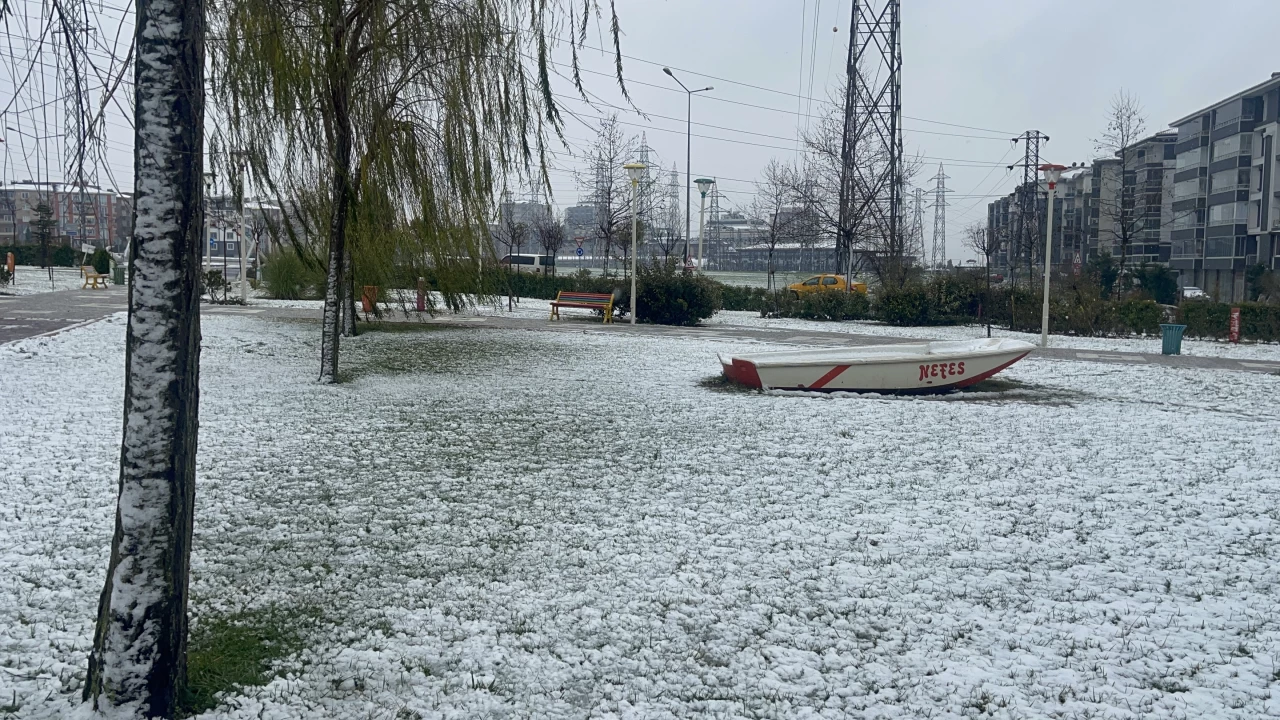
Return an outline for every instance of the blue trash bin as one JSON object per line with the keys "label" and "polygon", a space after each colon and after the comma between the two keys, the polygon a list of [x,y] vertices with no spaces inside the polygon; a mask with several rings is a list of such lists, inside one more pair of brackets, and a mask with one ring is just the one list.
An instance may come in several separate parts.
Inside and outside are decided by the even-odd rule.
{"label": "blue trash bin", "polygon": [[1161,324],[1162,336],[1162,354],[1167,355],[1180,355],[1182,337],[1187,325],[1177,324]]}

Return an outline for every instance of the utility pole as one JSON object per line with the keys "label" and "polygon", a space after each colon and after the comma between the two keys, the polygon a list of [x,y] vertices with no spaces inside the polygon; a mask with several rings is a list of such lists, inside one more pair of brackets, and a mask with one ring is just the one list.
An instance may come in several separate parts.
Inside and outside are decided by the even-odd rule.
{"label": "utility pole", "polygon": [[1017,203],[1018,225],[1015,234],[1016,241],[1011,249],[1010,268],[1016,268],[1016,256],[1025,255],[1029,280],[1034,259],[1033,257],[1038,245],[1036,241],[1040,229],[1039,192],[1039,168],[1041,164],[1041,146],[1049,141],[1049,137],[1037,130],[1029,130],[1011,140],[1013,144],[1024,143],[1024,158],[1022,162],[1009,165],[1008,170],[1021,166],[1023,170],[1023,180],[1017,191]]}
{"label": "utility pole", "polygon": [[923,213],[924,207],[923,188],[916,187],[913,194],[913,218],[910,230],[910,236],[911,246],[907,253],[917,258],[922,266],[928,264],[924,249],[923,236]]}
{"label": "utility pole", "polygon": [[937,175],[932,179],[936,182],[934,193],[934,230],[931,263],[934,268],[944,267],[946,260],[945,240],[946,236],[946,215],[945,210],[947,206],[946,195],[948,191],[945,182],[950,177],[945,174],[942,163],[940,162]]}
{"label": "utility pole", "polygon": [[[845,111],[842,141],[837,252],[845,273],[851,278],[854,269],[855,231],[884,234],[880,252],[896,253],[903,251],[902,205],[904,190],[901,95],[902,54],[900,24],[900,0],[853,0],[846,68]],[[877,158],[875,162],[859,162],[860,159]]]}
{"label": "utility pole", "polygon": [[[84,0],[65,0],[52,6],[59,28],[56,33],[66,45],[57,54],[57,71],[63,84],[64,150],[65,175],[77,189],[74,199],[69,195],[67,199],[69,207],[74,205],[78,241],[83,245],[86,237],[87,186],[92,185],[97,189],[97,159],[101,154],[98,144],[101,136],[96,127],[90,127],[90,105],[87,59],[88,38],[93,29],[89,19],[89,9]],[[99,204],[96,199],[93,204],[95,240],[101,239]],[[93,158],[86,170],[86,160],[91,154]]]}

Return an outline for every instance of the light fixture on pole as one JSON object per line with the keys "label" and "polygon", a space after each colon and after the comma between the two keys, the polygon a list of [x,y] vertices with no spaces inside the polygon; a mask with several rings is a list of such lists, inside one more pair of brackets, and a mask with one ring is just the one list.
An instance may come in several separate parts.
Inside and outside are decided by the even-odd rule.
{"label": "light fixture on pole", "polygon": [[670,68],[664,67],[663,72],[674,79],[687,94],[687,130],[686,134],[687,140],[686,167],[686,207],[685,211],[686,223],[686,229],[683,253],[683,263],[687,265],[689,258],[689,239],[691,224],[690,208],[691,204],[691,171],[690,167],[691,161],[691,100],[693,94],[713,90],[711,86],[690,91],[673,73]]}
{"label": "light fixture on pole", "polygon": [[714,179],[700,178],[695,181],[698,187],[701,196],[700,213],[700,222],[697,261],[698,272],[702,274],[703,268],[703,253],[705,221],[705,213],[706,197],[711,188],[716,184]]}
{"label": "light fixture on pole", "polygon": [[1056,185],[1067,166],[1052,164],[1042,164],[1038,169],[1043,172],[1048,185],[1046,232],[1046,242],[1044,256],[1043,300],[1042,313],[1042,334],[1041,343],[1042,347],[1048,348],[1049,307],[1051,255],[1054,219],[1054,198]]}
{"label": "light fixture on pole", "polygon": [[636,264],[638,224],[637,206],[638,184],[647,169],[643,163],[628,163],[623,165],[631,182],[632,190],[631,204],[632,208],[631,259],[630,312],[630,324],[635,325],[637,301]]}

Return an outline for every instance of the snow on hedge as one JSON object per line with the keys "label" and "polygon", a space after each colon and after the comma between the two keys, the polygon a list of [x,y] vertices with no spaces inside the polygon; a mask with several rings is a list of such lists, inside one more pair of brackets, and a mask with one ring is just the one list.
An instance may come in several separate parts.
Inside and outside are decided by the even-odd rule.
{"label": "snow on hedge", "polygon": [[[251,318],[206,316],[192,608],[197,628],[204,618],[267,606],[320,619],[301,650],[277,662],[271,682],[233,694],[205,717],[846,717],[1058,716],[1063,717],[1260,717],[1280,708],[1279,444],[1274,403],[1280,376],[1027,359],[1001,376],[1012,383],[939,399],[728,392],[698,385],[718,370],[714,355],[742,347],[710,340],[443,328],[363,336],[343,345],[349,383],[316,385],[317,327]],[[78,690],[107,556],[120,431],[122,322],[117,320],[0,348],[0,454],[6,465],[0,476],[0,703],[16,697],[22,717],[59,717]]]}

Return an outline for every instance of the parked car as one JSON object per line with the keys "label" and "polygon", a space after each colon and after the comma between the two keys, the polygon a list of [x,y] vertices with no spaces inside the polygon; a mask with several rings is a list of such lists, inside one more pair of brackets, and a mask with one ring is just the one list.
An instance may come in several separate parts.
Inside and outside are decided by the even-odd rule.
{"label": "parked car", "polygon": [[1207,298],[1209,295],[1199,288],[1192,286],[1184,286],[1181,291],[1181,297],[1184,299]]}
{"label": "parked car", "polygon": [[[825,273],[813,276],[803,281],[789,285],[787,289],[796,298],[815,292],[828,291],[847,291],[846,282],[843,275]],[[852,290],[863,293],[867,293],[867,287],[865,283],[854,281],[850,286]]]}
{"label": "parked car", "polygon": [[500,266],[522,272],[531,272],[537,274],[543,274],[554,271],[555,263],[555,255],[521,255],[505,255],[499,262]]}

